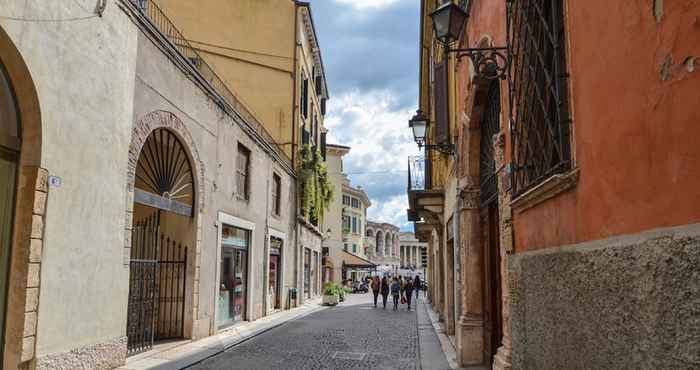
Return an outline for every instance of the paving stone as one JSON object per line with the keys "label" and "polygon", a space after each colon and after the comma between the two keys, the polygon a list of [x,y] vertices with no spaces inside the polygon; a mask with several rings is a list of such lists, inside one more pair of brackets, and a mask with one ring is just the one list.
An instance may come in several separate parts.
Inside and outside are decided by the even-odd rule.
{"label": "paving stone", "polygon": [[[352,295],[344,304],[312,314],[301,319],[292,321],[235,346],[227,351],[192,367],[190,369],[205,370],[238,368],[245,369],[391,369],[420,369],[420,363],[417,318],[415,311],[407,312],[404,305],[396,312],[390,309],[374,308],[370,303],[371,295]],[[349,357],[361,359],[347,359]]]}

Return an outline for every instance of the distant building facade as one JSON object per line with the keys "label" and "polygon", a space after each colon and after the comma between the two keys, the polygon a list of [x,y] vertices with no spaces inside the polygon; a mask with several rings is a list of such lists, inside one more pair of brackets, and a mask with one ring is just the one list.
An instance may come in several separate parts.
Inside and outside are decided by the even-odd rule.
{"label": "distant building facade", "polygon": [[366,251],[368,259],[372,262],[377,265],[377,271],[389,274],[396,274],[400,268],[399,247],[399,234],[400,230],[397,226],[387,223],[381,223],[368,221],[365,236]]}
{"label": "distant building facade", "polygon": [[362,259],[366,259],[364,234],[366,229],[367,217],[367,209],[372,205],[365,191],[360,187],[353,187],[343,169],[343,157],[349,153],[350,147],[332,144],[328,144],[327,149],[327,159],[328,171],[335,195],[324,218],[323,230],[326,234],[323,245],[325,254],[331,263],[323,263],[327,271],[324,276],[324,281],[340,282],[346,279],[359,280],[369,272],[365,269],[342,269],[349,253]]}
{"label": "distant building facade", "polygon": [[419,241],[413,232],[401,232],[399,235],[399,240],[400,274],[406,276],[413,276],[418,275],[422,278],[425,279],[427,275],[427,263],[428,243]]}

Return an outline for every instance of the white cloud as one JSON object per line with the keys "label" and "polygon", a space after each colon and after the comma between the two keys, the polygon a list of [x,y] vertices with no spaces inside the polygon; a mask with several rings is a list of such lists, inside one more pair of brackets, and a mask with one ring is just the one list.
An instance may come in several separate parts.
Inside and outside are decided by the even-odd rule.
{"label": "white cloud", "polygon": [[350,153],[344,159],[346,173],[365,173],[351,176],[353,184],[362,186],[368,193],[373,205],[369,210],[370,218],[375,221],[388,222],[404,228],[408,226],[406,219],[407,200],[406,196],[407,170],[407,157],[419,153],[407,123],[413,113],[412,109],[397,107],[397,98],[387,90],[376,90],[362,93],[355,91],[334,97],[329,103],[329,113],[324,123],[329,129],[329,142],[352,147]]}
{"label": "white cloud", "polygon": [[368,209],[368,218],[373,221],[390,223],[405,230],[412,225],[406,220],[406,210],[408,206],[407,194],[391,196],[389,199],[382,202],[372,199],[373,206]]}
{"label": "white cloud", "polygon": [[338,3],[342,4],[351,5],[357,9],[380,8],[384,8],[394,4],[398,2],[398,0],[334,0]]}

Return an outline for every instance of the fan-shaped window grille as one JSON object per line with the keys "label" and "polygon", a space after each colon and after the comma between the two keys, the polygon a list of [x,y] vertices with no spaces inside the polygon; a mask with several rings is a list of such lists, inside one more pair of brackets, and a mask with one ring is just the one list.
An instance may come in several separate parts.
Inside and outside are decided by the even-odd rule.
{"label": "fan-shaped window grille", "polygon": [[171,131],[162,128],[153,131],[142,148],[137,165],[135,187],[135,202],[186,216],[192,216],[195,196],[193,174],[190,162],[184,147],[181,142]]}

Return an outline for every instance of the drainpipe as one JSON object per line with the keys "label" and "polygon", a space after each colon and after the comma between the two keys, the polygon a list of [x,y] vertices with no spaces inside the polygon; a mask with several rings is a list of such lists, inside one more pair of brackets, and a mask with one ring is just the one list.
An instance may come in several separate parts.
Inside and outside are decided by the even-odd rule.
{"label": "drainpipe", "polygon": [[[299,6],[295,1],[294,12],[294,51],[292,79],[292,90],[293,94],[292,105],[292,142],[291,146],[292,150],[292,167],[298,176],[296,169],[296,155],[297,149],[296,145],[297,115],[296,105],[297,99],[297,63],[299,42],[298,37],[298,18]],[[294,193],[294,213],[293,221],[295,238],[294,255],[294,261],[295,265],[294,272],[294,284],[296,291],[296,300],[295,304],[298,305],[300,298],[301,287],[299,271],[300,269],[300,257],[299,224],[298,220],[299,216],[299,179],[297,175]]]}
{"label": "drainpipe", "polygon": [[461,265],[460,254],[461,248],[460,225],[462,201],[460,194],[460,155],[457,145],[455,148],[455,162],[456,170],[455,170],[457,182],[456,189],[455,210],[453,219],[454,241],[453,255],[454,275],[453,293],[454,295],[453,299],[455,328],[456,329],[458,319],[461,307],[461,298],[459,293],[461,285]]}

